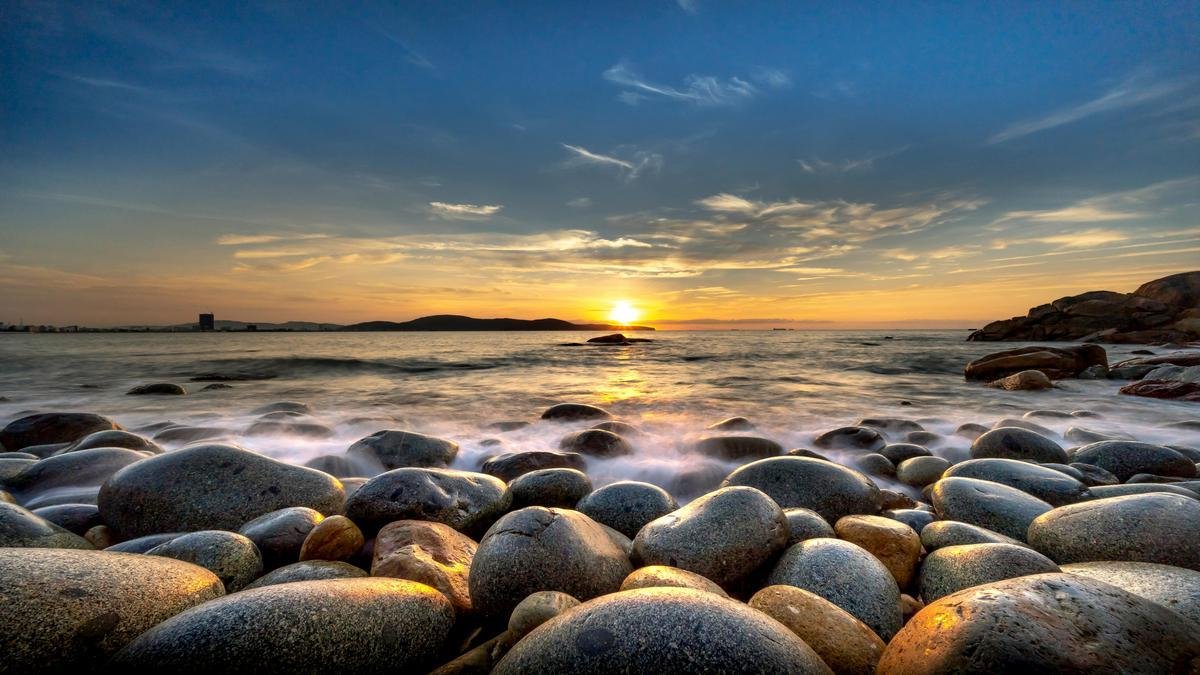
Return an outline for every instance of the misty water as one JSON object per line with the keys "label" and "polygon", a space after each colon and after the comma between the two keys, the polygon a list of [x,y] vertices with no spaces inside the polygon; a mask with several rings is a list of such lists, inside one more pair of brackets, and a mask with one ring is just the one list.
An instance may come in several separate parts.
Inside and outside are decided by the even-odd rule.
{"label": "misty water", "polygon": [[[1163,428],[1164,424],[1198,417],[1195,405],[1119,395],[1120,381],[1066,380],[1050,392],[1005,392],[962,380],[963,364],[984,354],[1016,345],[965,342],[966,331],[765,331],[659,332],[644,335],[655,341],[631,346],[560,346],[595,334],[541,332],[104,334],[0,335],[0,416],[3,422],[34,411],[86,411],[105,414],[132,431],[165,422],[221,429],[229,441],[283,460],[300,464],[320,454],[340,454],[357,439],[383,428],[406,429],[448,438],[462,445],[454,467],[476,471],[483,458],[506,451],[556,449],[563,434],[588,425],[538,422],[541,411],[558,402],[597,404],[646,432],[631,440],[637,453],[614,459],[588,458],[588,474],[597,485],[620,479],[644,480],[670,488],[682,472],[718,475],[734,467],[690,451],[709,424],[734,415],[746,416],[759,426],[754,434],[772,438],[788,448],[809,447],[814,435],[868,417],[894,416],[915,420],[943,437],[930,450],[953,460],[965,458],[970,440],[952,434],[965,421],[986,424],[1034,410],[1091,411],[1098,417],[1033,420],[1061,434],[1073,426],[1155,442],[1196,445],[1196,431]],[[319,438],[286,434],[248,435],[243,432],[260,417],[251,411],[275,401],[300,401],[314,409],[307,421],[328,426],[333,434]],[[176,382],[189,389],[186,396],[128,396],[130,387],[151,382]],[[191,378],[212,373],[254,379],[230,382],[231,388],[207,390]],[[502,419],[537,422],[527,428],[501,433],[486,427]],[[1137,346],[1108,346],[1110,364],[1128,357]],[[170,450],[183,444],[160,443]]]}

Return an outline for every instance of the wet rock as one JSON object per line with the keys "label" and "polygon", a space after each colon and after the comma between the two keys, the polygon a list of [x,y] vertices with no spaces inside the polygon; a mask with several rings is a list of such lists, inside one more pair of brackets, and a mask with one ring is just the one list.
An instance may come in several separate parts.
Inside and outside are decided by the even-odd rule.
{"label": "wet rock", "polygon": [[0,500],[0,547],[71,549],[91,549],[94,547],[81,537],[36,515],[24,508],[15,504]]}
{"label": "wet rock", "polygon": [[752,436],[714,436],[701,439],[695,444],[695,451],[707,456],[725,460],[737,460],[756,459],[783,454],[783,447],[774,441],[764,438]]}
{"label": "wet rock", "polygon": [[680,588],[651,588],[621,592],[588,602],[541,626],[515,645],[497,665],[495,675],[538,672],[565,675],[602,672],[655,675],[680,672],[760,673],[830,673],[829,669],[805,642],[770,618],[742,604],[710,593]]}
{"label": "wet rock", "polygon": [[965,423],[956,428],[955,435],[973,440],[990,430],[990,428],[978,423]]}
{"label": "wet rock", "polygon": [[330,427],[316,422],[296,420],[260,420],[248,426],[242,433],[246,436],[294,436],[307,438],[320,439],[333,437],[335,433]]}
{"label": "wet rock", "polygon": [[376,461],[387,470],[410,467],[431,468],[445,468],[457,457],[459,446],[454,442],[409,431],[395,430],[382,430],[361,439],[349,447],[346,455]]}
{"label": "wet rock", "polygon": [[60,443],[71,443],[95,432],[122,428],[107,417],[88,413],[40,413],[26,416],[11,422],[0,431],[0,446],[10,451],[19,451],[31,446]]}
{"label": "wet rock", "polygon": [[485,474],[445,469],[419,468],[401,468],[384,473],[371,479],[356,491],[346,503],[346,515],[370,533],[395,520],[424,520],[443,523],[464,533],[483,531],[507,510],[512,498],[503,481]]}
{"label": "wet rock", "polygon": [[494,431],[505,432],[518,430],[530,426],[530,422],[523,420],[505,420],[488,424],[486,428]]}
{"label": "wet rock", "polygon": [[258,407],[251,411],[251,415],[260,416],[278,412],[289,413],[293,413],[303,415],[311,415],[314,411],[310,406],[302,402],[290,401],[280,401]]}
{"label": "wet rock", "polygon": [[1000,427],[989,431],[976,438],[971,447],[971,457],[976,459],[989,458],[1003,458],[1030,462],[1065,463],[1069,461],[1066,453],[1057,443],[1042,435],[1030,430],[1018,427]]}
{"label": "wet rock", "polygon": [[972,478],[1004,484],[1036,497],[1055,507],[1076,502],[1090,497],[1087,486],[1072,477],[1054,469],[1031,463],[1008,459],[990,458],[969,460],[950,467],[945,473],[945,477],[959,477]]}
{"label": "wet rock", "polygon": [[180,532],[173,533],[163,533],[145,536],[120,542],[107,547],[106,550],[113,552],[132,553],[143,554],[162,544],[185,534]]}
{"label": "wet rock", "polygon": [[920,535],[923,531],[925,527],[935,521],[935,515],[928,511],[917,509],[898,509],[884,511],[883,516],[896,520],[906,525],[911,528]]}
{"label": "wet rock", "polygon": [[1109,584],[1168,608],[1200,625],[1200,572],[1173,566],[1138,562],[1089,562],[1062,566],[1062,571]]}
{"label": "wet rock", "polygon": [[856,468],[866,474],[877,476],[894,476],[896,472],[896,466],[887,458],[880,454],[872,453],[868,453],[854,458],[853,463]]}
{"label": "wet rock", "polygon": [[726,487],[703,496],[684,507],[649,523],[640,530],[633,542],[633,560],[640,565],[666,565],[697,573],[724,587],[729,587],[748,577],[786,545],[788,534],[786,517],[780,507],[761,491],[747,487]]}
{"label": "wet rock", "polygon": [[1073,377],[1094,364],[1108,367],[1106,350],[1098,345],[1087,344],[1061,348],[1037,346],[1017,348],[989,354],[968,363],[964,370],[966,380],[992,381],[1024,371],[1033,370],[1040,371],[1050,379],[1060,379]]}
{"label": "wet rock", "polygon": [[220,579],[227,592],[232,593],[240,590],[260,576],[262,572],[262,559],[255,545],[247,538],[232,532],[209,530],[181,535],[148,551],[146,555],[166,557],[190,563],[207,569]]}
{"label": "wet rock", "polygon": [[585,455],[604,458],[628,455],[633,453],[633,448],[626,440],[614,432],[601,429],[588,429],[570,434],[561,439],[560,448],[565,451],[579,453]]}
{"label": "wet rock", "polygon": [[98,507],[90,504],[61,504],[57,505],[33,509],[32,513],[41,518],[73,533],[82,536],[91,528],[101,524]]}
{"label": "wet rock", "polygon": [[687,588],[716,594],[723,597],[729,597],[720,586],[704,576],[678,568],[664,565],[649,565],[635,570],[622,582],[620,590],[625,591],[643,588],[673,587],[678,588]]}
{"label": "wet rock", "polygon": [[908,443],[925,447],[943,445],[946,439],[940,434],[929,431],[914,431],[904,435],[904,440]]}
{"label": "wet rock", "polygon": [[1159,399],[1186,401],[1200,401],[1200,383],[1183,381],[1162,381],[1142,380],[1124,386],[1118,391],[1122,394]]}
{"label": "wet rock", "polygon": [[[361,476],[374,472],[365,467],[360,467],[359,463],[344,455],[332,455],[328,454],[315,457],[304,463],[305,467],[324,472],[339,479],[343,478]],[[373,459],[364,463],[370,465],[374,463]]]}
{"label": "wet rock", "polygon": [[871,428],[860,426],[847,426],[823,433],[816,437],[813,442],[815,446],[822,449],[837,450],[859,450],[871,452],[876,452],[885,447],[887,443],[880,433]]}
{"label": "wet rock", "polygon": [[1028,529],[1029,544],[1060,564],[1087,562],[1103,560],[1158,563],[1200,570],[1200,540],[1194,535],[1200,528],[1200,500],[1172,494],[1154,493],[1107,498],[1060,507],[1037,518]]}
{"label": "wet rock", "polygon": [[1114,485],[1119,483],[1120,479],[1114,475],[1100,467],[1088,464],[1073,462],[1067,466],[1080,472],[1083,476],[1082,480],[1087,486],[1092,487],[1107,485]]}
{"label": "wet rock", "polygon": [[509,632],[515,636],[523,636],[553,618],[581,604],[579,600],[568,594],[555,591],[539,591],[529,595],[516,606],[509,618],[508,627]]}
{"label": "wet rock", "polygon": [[300,558],[301,548],[310,531],[324,519],[323,515],[313,509],[305,507],[290,507],[268,513],[251,520],[239,529],[239,533],[251,540],[259,550],[262,556],[264,569],[268,571],[297,562]]}
{"label": "wet rock", "polygon": [[1171,484],[1141,483],[1129,483],[1120,485],[1098,486],[1089,490],[1091,496],[1095,499],[1102,499],[1121,496],[1154,493],[1168,493],[1194,499],[1200,498],[1200,494],[1184,487]]}
{"label": "wet rock", "polygon": [[836,522],[834,529],[840,539],[854,543],[870,553],[886,567],[896,581],[899,587],[906,587],[913,578],[922,552],[920,536],[911,528],[905,524],[895,520],[879,516],[856,515],[843,517]]}
{"label": "wet rock", "polygon": [[593,425],[591,429],[607,431],[626,437],[635,437],[643,435],[642,430],[631,424],[617,420],[607,420]]}
{"label": "wet rock", "polygon": [[0,485],[6,484],[17,476],[30,466],[36,463],[39,458],[31,455],[27,457],[11,457],[8,455],[21,454],[26,453],[6,453],[0,455]]}
{"label": "wet rock", "polygon": [[201,567],[163,558],[95,551],[0,548],[0,647],[5,671],[16,673],[62,672],[82,673],[107,672],[107,658],[143,632],[190,607],[218,597],[224,593],[219,579]]}
{"label": "wet rock", "polygon": [[983,672],[1090,672],[1100,669],[1113,672],[1168,672],[1186,670],[1190,660],[1200,657],[1200,628],[1161,606],[1106,584],[1068,574],[1044,574],[1016,578],[968,589],[933,602],[915,616],[889,644],[878,665],[880,673]]}
{"label": "wet rock", "polygon": [[1145,473],[1186,478],[1196,477],[1197,471],[1195,463],[1176,451],[1164,446],[1130,441],[1102,441],[1079,448],[1072,458],[1074,462],[1097,466],[1111,473],[1124,482],[1137,473]]}
{"label": "wet rock", "polygon": [[96,448],[122,448],[155,454],[161,454],[163,451],[161,447],[149,440],[137,434],[122,430],[111,429],[90,434],[72,443],[59,453],[71,452]]}
{"label": "wet rock", "polygon": [[110,477],[100,489],[98,503],[104,521],[122,538],[136,537],[152,533],[206,529],[235,530],[260,515],[291,506],[305,506],[326,514],[340,513],[344,504],[343,486],[339,481],[324,473],[284,463],[234,446],[208,444],[190,446],[131,464]]}
{"label": "wet rock", "polygon": [[677,509],[678,505],[673,497],[663,489],[651,484],[632,481],[620,481],[600,488],[583,497],[576,505],[576,509],[597,522],[613,529],[632,539],[644,525]]}
{"label": "wet rock", "polygon": [[1059,572],[1059,568],[1053,561],[1027,547],[1004,543],[981,543],[941,547],[930,553],[922,564],[919,584],[922,598],[928,603],[970,587],[1022,576],[1037,574]]}
{"label": "wet rock", "polygon": [[188,392],[180,385],[172,383],[151,383],[136,386],[125,393],[128,395],[184,395]]}
{"label": "wet rock", "polygon": [[720,421],[710,425],[705,429],[713,431],[749,431],[756,428],[754,424],[745,417],[735,416]]}
{"label": "wet rock", "polygon": [[201,391],[226,390],[235,388],[233,386],[225,383],[221,383],[217,383],[207,384],[201,388]]}
{"label": "wet rock", "polygon": [[214,673],[243,671],[249,666],[258,673],[333,672],[424,672],[445,644],[455,616],[446,597],[428,586],[403,580],[367,578],[308,581],[273,585],[249,590],[197,606],[145,632],[117,655],[112,667],[130,672]]}
{"label": "wet rock", "polygon": [[60,503],[95,503],[100,484],[121,469],[147,458],[145,454],[121,448],[94,448],[42,459],[8,482],[8,486],[27,507],[34,508]]}
{"label": "wet rock", "polygon": [[545,420],[564,421],[595,420],[612,419],[612,414],[598,407],[579,403],[562,403],[550,407],[542,413],[541,419]]}
{"label": "wet rock", "polygon": [[1023,541],[1030,524],[1035,518],[1051,510],[1051,505],[1040,499],[1007,485],[971,478],[951,477],[942,479],[933,485],[931,493],[933,507],[939,518],[973,524]]}
{"label": "wet rock", "polygon": [[165,428],[152,436],[155,441],[166,443],[189,443],[206,440],[229,438],[234,435],[232,431],[217,427],[202,427],[182,425]]}
{"label": "wet rock", "polygon": [[570,452],[540,451],[527,451],[521,452],[507,453],[491,457],[483,462],[480,471],[509,482],[518,476],[535,470],[549,468],[569,468],[585,471],[587,462],[581,454]]}
{"label": "wet rock", "polygon": [[833,671],[840,674],[874,675],[876,664],[887,645],[868,626],[841,608],[818,595],[803,589],[784,585],[775,585],[762,589],[750,599],[749,605],[783,624],[810,646]]}
{"label": "wet rock", "polygon": [[333,515],[318,522],[310,531],[304,540],[299,555],[299,561],[318,560],[344,561],[350,559],[361,550],[365,542],[365,537],[357,525],[347,517],[339,515]]}
{"label": "wet rock", "polygon": [[498,520],[481,540],[473,558],[469,575],[469,594],[475,610],[485,616],[496,617],[507,616],[517,604],[531,593],[544,590],[557,590],[584,600],[615,591],[632,570],[625,548],[614,538],[622,536],[575,511],[537,507],[529,507],[508,514]]}
{"label": "wet rock", "polygon": [[799,457],[775,457],[746,464],[733,471],[724,481],[723,486],[744,486],[753,487],[764,492],[783,508],[803,507],[815,511],[828,521],[833,522],[846,515],[859,514],[877,514],[881,508],[881,495],[875,484],[862,474],[832,462]]}
{"label": "wet rock", "polygon": [[869,427],[888,435],[901,436],[905,434],[924,430],[924,427],[919,423],[911,420],[900,418],[863,418],[855,424],[859,427]]}
{"label": "wet rock", "polygon": [[[988,383],[990,387],[1012,391],[1036,391],[1050,389],[1054,386],[1049,377],[1039,370],[1024,370]],[[1082,371],[1079,376],[1083,376]]]}
{"label": "wet rock", "polygon": [[934,456],[922,457],[918,456],[903,461],[897,469],[897,477],[901,482],[914,487],[923,487],[938,481],[951,466],[950,462],[940,457]]}
{"label": "wet rock", "polygon": [[999,420],[993,424],[992,429],[998,429],[1008,427],[1024,429],[1041,435],[1047,438],[1053,438],[1057,436],[1056,432],[1048,427],[1036,423],[1030,420],[1023,418],[1010,418],[1012,417]]}
{"label": "wet rock", "polygon": [[932,454],[929,450],[922,446],[911,443],[890,443],[883,448],[878,452],[894,464],[898,465],[902,462],[913,457],[929,456]]}
{"label": "wet rock", "polygon": [[838,539],[811,539],[790,547],[781,558],[769,578],[769,584],[783,584],[808,590],[840,607],[864,623],[886,641],[900,629],[902,619],[899,601],[900,592],[895,580],[886,567],[866,550],[852,543]]}
{"label": "wet rock", "polygon": [[882,508],[886,510],[916,508],[918,504],[916,500],[903,493],[887,489],[881,489]]}
{"label": "wet rock", "polygon": [[784,514],[788,524],[789,537],[785,546],[789,547],[801,541],[817,538],[831,538],[836,536],[833,527],[818,513],[810,509],[799,507],[784,509]]}
{"label": "wet rock", "polygon": [[85,540],[97,549],[107,549],[116,543],[115,536],[106,525],[100,524],[89,528],[83,535]]}
{"label": "wet rock", "polygon": [[372,576],[400,578],[423,583],[439,590],[449,599],[458,613],[470,613],[473,609],[468,582],[471,565],[477,549],[476,542],[444,524],[412,520],[401,520],[389,524],[381,529],[375,541],[371,570]]}
{"label": "wet rock", "polygon": [[1093,431],[1083,428],[1074,426],[1067,429],[1063,436],[1065,440],[1074,443],[1081,444],[1085,444],[1108,440],[1122,440],[1116,436]]}
{"label": "wet rock", "polygon": [[287,565],[272,571],[260,577],[243,590],[247,590],[280,584],[306,581],[362,578],[368,576],[367,572],[356,566],[345,562],[325,560],[308,560]]}

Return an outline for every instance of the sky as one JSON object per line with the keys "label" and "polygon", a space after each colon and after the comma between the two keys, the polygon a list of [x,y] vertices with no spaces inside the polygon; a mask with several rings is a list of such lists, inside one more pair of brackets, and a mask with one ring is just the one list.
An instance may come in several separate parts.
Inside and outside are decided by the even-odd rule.
{"label": "sky", "polygon": [[641,0],[628,2],[178,3],[7,1],[0,8],[0,322],[100,325],[183,323],[208,310],[221,318],[260,322],[398,320],[438,313],[599,321],[622,301],[658,327],[974,327],[1065,295],[1096,289],[1130,291],[1147,280],[1200,267],[1200,2],[720,2],[716,0]]}

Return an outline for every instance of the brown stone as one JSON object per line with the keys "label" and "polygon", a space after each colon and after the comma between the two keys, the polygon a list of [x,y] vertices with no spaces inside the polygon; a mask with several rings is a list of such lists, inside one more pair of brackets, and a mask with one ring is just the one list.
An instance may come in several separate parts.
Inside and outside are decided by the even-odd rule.
{"label": "brown stone", "polygon": [[851,515],[839,519],[835,525],[835,531],[839,538],[860,546],[882,562],[902,589],[907,586],[914,577],[922,549],[920,537],[911,527],[899,521],[881,516]]}
{"label": "brown stone", "polygon": [[1062,348],[1034,346],[1007,350],[986,355],[967,364],[964,373],[966,380],[993,381],[1025,370],[1039,370],[1051,379],[1070,378],[1092,365],[1107,365],[1107,356],[1104,348],[1098,345],[1086,344]]}
{"label": "brown stone", "polygon": [[995,388],[1013,391],[1018,390],[1045,390],[1053,387],[1051,380],[1041,370],[1024,370],[992,382],[988,385]]}
{"label": "brown stone", "polygon": [[116,543],[115,537],[109,528],[105,525],[97,525],[88,529],[84,534],[84,538],[90,543],[98,549],[104,549]]}
{"label": "brown stone", "polygon": [[345,561],[352,557],[363,547],[365,540],[363,533],[354,522],[344,516],[336,515],[327,518],[316,524],[306,537],[300,551],[299,561],[320,560]]}
{"label": "brown stone", "polygon": [[374,556],[371,567],[371,575],[406,579],[423,583],[437,589],[447,596],[458,612],[469,612],[473,610],[468,587],[470,567],[477,548],[476,542],[445,524],[427,521],[403,520],[391,523],[381,529],[375,541]]}
{"label": "brown stone", "polygon": [[621,584],[620,590],[625,591],[641,588],[664,587],[675,587],[690,588],[717,594],[724,597],[728,597],[725,591],[718,585],[712,581],[698,574],[674,567],[659,565],[651,565],[634,570]]}
{"label": "brown stone", "polygon": [[875,672],[875,666],[887,645],[865,624],[841,608],[818,595],[796,587],[784,585],[774,585],[762,589],[751,598],[749,605],[771,617],[785,626],[810,646],[835,673],[868,675]]}
{"label": "brown stone", "polygon": [[516,606],[510,616],[508,627],[509,632],[517,636],[524,636],[545,622],[572,608],[581,604],[579,600],[568,594],[557,591],[539,591],[529,595]]}

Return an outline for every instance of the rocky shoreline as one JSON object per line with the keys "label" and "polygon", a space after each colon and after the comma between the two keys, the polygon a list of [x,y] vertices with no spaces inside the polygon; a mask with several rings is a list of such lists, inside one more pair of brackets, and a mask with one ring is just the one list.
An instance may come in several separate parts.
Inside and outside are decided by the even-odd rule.
{"label": "rocky shoreline", "polygon": [[[896,673],[1039,671],[1195,672],[1200,660],[1200,417],[1175,421],[1171,428],[1194,443],[1162,445],[1072,428],[1060,434],[1046,424],[1087,422],[1095,412],[1032,409],[1023,416],[961,424],[954,434],[971,443],[967,457],[939,451],[940,438],[919,419],[873,417],[813,436],[806,446],[789,449],[757,433],[752,419],[733,418],[710,425],[695,452],[738,465],[726,475],[682,477],[671,490],[635,480],[593,485],[588,465],[631,454],[639,442],[639,428],[590,405],[562,402],[532,419],[488,423],[498,450],[472,471],[452,469],[459,443],[407,430],[382,430],[300,467],[236,446],[204,439],[164,452],[161,426],[128,431],[102,414],[61,412],[25,415],[0,429],[0,647],[11,672],[172,671],[524,673],[665,672]],[[1032,370],[1051,380],[1109,367],[1102,348],[1089,346],[986,357],[966,369],[968,378],[995,382]],[[533,424],[563,434],[560,451],[508,450],[503,437]],[[278,402],[258,409],[265,422],[282,423],[308,408],[299,402]]]}

